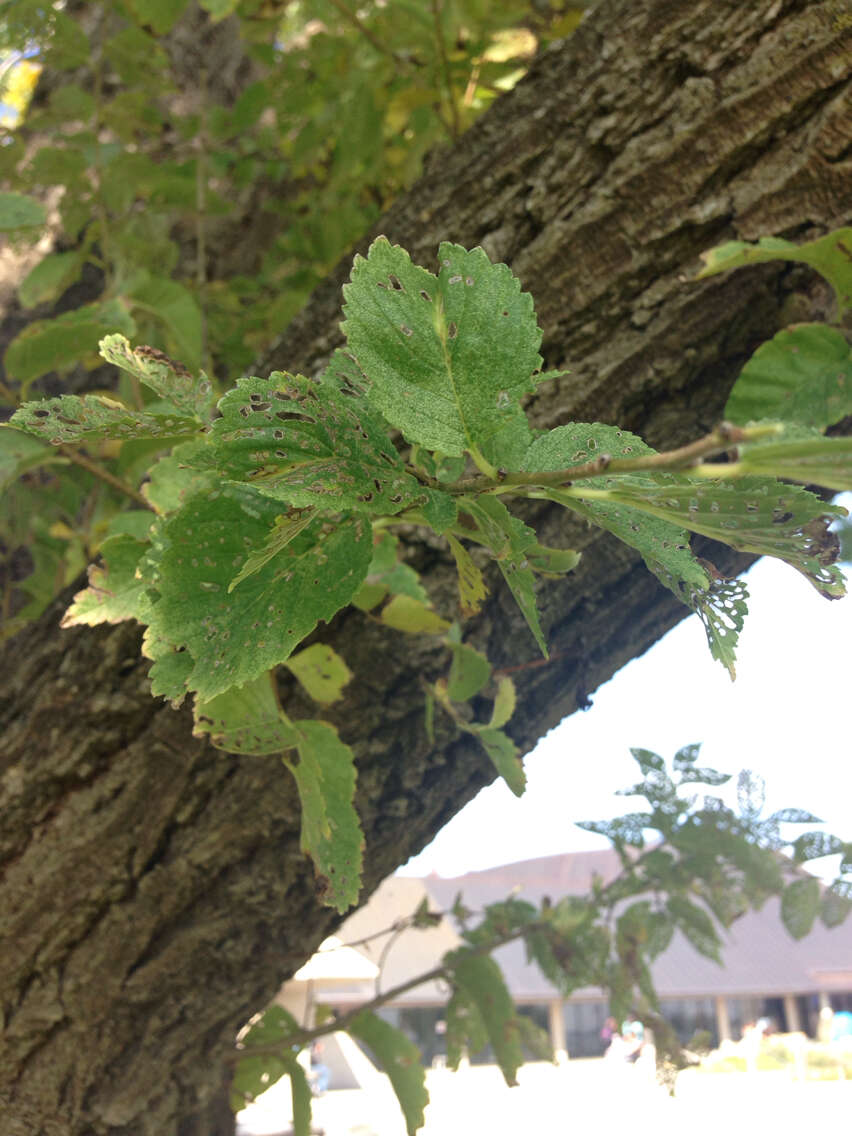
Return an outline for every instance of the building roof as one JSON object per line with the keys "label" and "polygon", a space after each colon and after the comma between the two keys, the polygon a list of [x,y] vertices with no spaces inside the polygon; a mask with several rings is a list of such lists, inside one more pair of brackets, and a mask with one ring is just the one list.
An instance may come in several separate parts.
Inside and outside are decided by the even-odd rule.
{"label": "building roof", "polygon": [[[384,882],[367,904],[345,922],[340,934],[347,943],[371,937],[356,947],[382,970],[381,986],[384,991],[438,965],[444,953],[463,942],[447,917],[435,928],[392,930],[394,923],[414,912],[425,897],[432,911],[448,911],[460,892],[467,907],[477,911],[512,894],[539,905],[546,895],[555,901],[563,895],[586,895],[596,875],[606,882],[617,876],[621,864],[614,850],[548,856],[445,879],[433,874],[423,879],[392,877]],[[824,990],[852,990],[852,921],[830,930],[818,923],[804,940],[793,940],[781,923],[779,899],[770,899],[759,912],[745,914],[723,937],[723,967],[700,955],[679,932],[651,969],[660,998],[799,994]],[[550,1001],[557,993],[534,965],[526,961],[524,944],[517,942],[494,952],[516,1002]],[[394,1005],[443,1005],[448,994],[441,983],[433,981],[401,995]],[[585,988],[571,995],[576,1000],[602,997],[600,989]],[[347,1002],[347,991],[335,989],[335,1001]],[[364,997],[353,989],[349,1000],[356,1002]]]}

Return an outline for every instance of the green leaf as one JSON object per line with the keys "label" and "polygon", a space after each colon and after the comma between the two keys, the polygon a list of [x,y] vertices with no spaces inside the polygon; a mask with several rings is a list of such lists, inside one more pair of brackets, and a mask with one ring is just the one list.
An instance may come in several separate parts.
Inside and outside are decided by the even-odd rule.
{"label": "green leaf", "polygon": [[413,633],[440,634],[449,628],[450,624],[430,608],[408,595],[396,595],[382,611],[380,618],[387,625],[397,630]]}
{"label": "green leaf", "polygon": [[508,722],[514,712],[516,704],[516,692],[514,684],[509,676],[503,675],[498,678],[498,688],[496,697],[493,705],[492,714],[489,726],[495,728],[500,728]]}
{"label": "green leaf", "polygon": [[291,1079],[293,1102],[293,1136],[310,1136],[311,1091],[304,1071],[288,1042],[299,1030],[299,1024],[291,1014],[278,1005],[267,1009],[241,1040],[244,1047],[271,1046],[280,1042],[281,1052],[257,1055],[247,1054],[236,1063],[231,1084],[231,1100],[234,1111],[238,1111],[266,1090],[284,1075],[289,1075]]}
{"label": "green leaf", "polygon": [[478,1011],[497,1061],[508,1086],[516,1085],[516,1071],[523,1062],[520,1032],[511,998],[498,965],[491,957],[475,953],[468,948],[462,948],[445,956],[445,964],[450,968],[453,984]]}
{"label": "green leaf", "polygon": [[64,395],[59,397],[24,403],[13,415],[10,421],[14,426],[45,439],[54,445],[72,444],[112,439],[117,440],[156,438],[174,438],[199,432],[198,422],[175,414],[156,414],[137,411],[105,397],[93,395]]}
{"label": "green leaf", "polygon": [[196,699],[194,710],[195,723],[193,733],[197,737],[208,736],[213,746],[231,753],[246,755],[262,755],[281,752],[293,746],[293,728],[282,715],[274,689],[274,672],[268,672],[240,687],[234,687],[209,700]]}
{"label": "green leaf", "polygon": [[2,424],[0,428],[0,489],[10,483],[29,470],[48,463],[57,463],[64,464],[65,460],[46,445],[29,434]]}
{"label": "green leaf", "polygon": [[84,261],[78,251],[48,254],[32,269],[20,284],[18,290],[21,304],[25,309],[58,298],[80,275]]}
{"label": "green leaf", "polygon": [[573,570],[579,562],[581,553],[571,549],[558,549],[538,544],[528,553],[528,559],[533,570],[540,574],[554,578]]}
{"label": "green leaf", "polygon": [[819,881],[813,878],[795,880],[786,887],[781,897],[781,917],[786,928],[793,938],[802,939],[808,934],[821,907],[821,891]]}
{"label": "green leaf", "polygon": [[682,784],[697,782],[706,785],[715,786],[719,786],[730,781],[732,775],[723,773],[709,768],[703,768],[691,767],[682,771],[680,780]]}
{"label": "green leaf", "polygon": [[214,399],[211,383],[203,373],[196,379],[183,364],[170,359],[163,353],[154,348],[143,346],[132,349],[126,337],[119,335],[111,335],[102,339],[99,345],[100,354],[109,363],[132,375],[184,413],[206,421],[212,412]]}
{"label": "green leaf", "polygon": [[487,591],[482,573],[462,544],[453,535],[447,534],[447,540],[457,566],[460,610],[463,617],[468,618],[478,613],[487,595]]}
{"label": "green leaf", "polygon": [[665,773],[665,760],[659,755],[646,749],[638,747],[630,748],[630,753],[639,765],[642,772],[646,776],[652,773]]}
{"label": "green leaf", "polygon": [[527,558],[528,551],[537,545],[534,531],[510,514],[504,504],[495,496],[483,495],[477,499],[463,498],[462,509],[474,517],[484,540],[496,559],[502,574],[544,657],[548,657],[546,644],[540,623],[536,604],[534,575]]}
{"label": "green leaf", "polygon": [[336,730],[327,723],[318,721],[301,721],[293,724],[293,738],[300,758],[296,765],[286,761],[296,781],[302,808],[301,848],[312,858],[317,874],[317,891],[323,903],[336,908],[341,914],[356,902],[360,890],[364,837],[353,803],[356,775],[352,750],[340,740]]}
{"label": "green leaf", "polygon": [[[581,500],[560,490],[550,490],[542,494],[568,507],[640,552],[648,568],[683,602],[693,609],[702,619],[712,656],[722,662],[733,678],[737,639],[747,609],[745,584],[711,577],[691,551],[687,531],[681,526],[605,500]],[[630,458],[655,453],[640,437],[618,428],[597,423],[573,423],[555,429],[537,439],[529,448],[522,467],[529,472],[555,471],[593,461],[605,453],[614,458]],[[603,489],[609,483],[603,476],[582,482],[591,489]],[[653,486],[654,478],[635,478],[636,482]],[[529,558],[535,568],[537,553],[534,549]]]}
{"label": "green leaf", "polygon": [[214,488],[217,481],[214,474],[201,472],[192,467],[193,456],[207,444],[202,441],[191,441],[174,446],[170,455],[159,459],[150,469],[149,480],[142,486],[142,493],[158,513],[163,514],[177,510],[192,496],[200,491]]}
{"label": "green leaf", "polygon": [[427,489],[425,493],[425,501],[417,507],[426,522],[437,534],[442,534],[456,522],[458,512],[455,499],[449,494],[439,490]]}
{"label": "green leaf", "polygon": [[774,260],[798,261],[808,264],[822,275],[833,286],[838,304],[838,319],[852,304],[852,228],[841,228],[819,239],[798,246],[780,238],[764,237],[754,244],[733,240],[702,254],[706,266],[698,275],[698,279],[746,265]]}
{"label": "green leaf", "polygon": [[374,537],[374,551],[365,583],[352,600],[353,605],[368,612],[389,594],[406,595],[426,606],[429,602],[428,596],[420,581],[419,574],[408,565],[397,561],[398,540],[386,530],[380,530]]}
{"label": "green leaf", "polygon": [[47,223],[46,208],[42,203],[34,199],[16,192],[0,192],[0,231],[13,231],[43,226]]}
{"label": "green leaf", "polygon": [[474,1056],[488,1045],[488,1034],[478,1006],[467,990],[456,987],[447,1005],[446,1018],[447,1025],[446,1038],[448,1067],[452,1070],[457,1070],[466,1051]]}
{"label": "green leaf", "polygon": [[236,9],[238,4],[238,0],[200,0],[201,7],[209,12],[214,22],[218,22],[233,13]]}
{"label": "green leaf", "polygon": [[153,32],[160,36],[167,34],[171,29],[186,7],[188,0],[130,0],[130,6],[137,19],[141,24],[150,26]]}
{"label": "green leaf", "polygon": [[333,373],[324,383],[275,371],[268,379],[244,378],[219,401],[220,418],[213,423],[210,445],[202,459],[231,480],[251,482],[260,492],[298,507],[317,506],[326,510],[355,509],[394,515],[425,495],[425,491],[407,471],[381,423],[361,398],[347,395],[346,388],[338,386]]}
{"label": "green leaf", "polygon": [[120,299],[91,304],[65,313],[55,318],[31,323],[12,340],[5,353],[4,362],[8,375],[24,385],[50,371],[66,369],[91,354],[96,354],[99,340],[108,333],[118,331],[131,336],[135,330],[135,324]]}
{"label": "green leaf", "polygon": [[91,565],[88,570],[88,587],[77,593],[62,620],[61,627],[82,625],[91,626],[103,623],[116,623],[131,619],[138,619],[149,609],[144,582],[137,574],[138,564],[150,546],[130,535],[116,535],[104,541],[100,550],[103,566]]}
{"label": "green leaf", "polygon": [[541,333],[536,324],[532,300],[505,265],[492,265],[481,248],[469,252],[454,244],[442,244],[439,251],[440,269],[438,277],[411,263],[408,253],[381,237],[372,244],[366,259],[356,255],[350,283],[344,286],[344,334],[369,382],[369,399],[391,423],[401,429],[408,440],[450,456],[489,449],[492,461],[499,460],[502,448],[508,456],[516,451],[518,432],[527,439],[531,436],[519,400],[535,388],[533,373],[539,366]]}
{"label": "green leaf", "polygon": [[694,765],[699,756],[701,747],[701,743],[693,743],[679,749],[675,755],[673,761],[674,770],[682,770],[687,769]]}
{"label": "green leaf", "polygon": [[742,425],[764,419],[775,419],[823,430],[852,412],[852,350],[843,334],[837,329],[821,324],[802,324],[784,329],[759,347],[747,362],[733,388],[724,412],[729,421]]}
{"label": "green leaf", "polygon": [[152,696],[166,698],[174,708],[179,708],[189,689],[188,684],[194,665],[194,661],[190,653],[183,648],[179,649],[162,637],[154,634],[149,627],[143,637],[142,654],[153,661],[149,673]]}
{"label": "green leaf", "polygon": [[522,762],[519,757],[519,750],[513,741],[502,731],[489,726],[482,726],[473,731],[487,752],[498,773],[502,777],[513,794],[519,797],[524,793],[526,785],[526,777]]}
{"label": "green leaf", "polygon": [[569,495],[623,504],[720,541],[740,551],[773,556],[786,562],[801,572],[821,594],[829,598],[838,598],[845,593],[842,575],[833,563],[839,553],[839,543],[828,527],[833,517],[847,515],[841,507],[826,504],[802,487],[785,485],[767,478],[744,477],[735,481],[706,480],[701,476],[677,474],[657,474],[653,479],[628,476],[603,478],[606,489],[589,489],[581,481],[569,490],[559,490],[559,497]]}
{"label": "green leaf", "polygon": [[296,537],[316,519],[316,513],[313,509],[295,510],[289,514],[275,517],[274,525],[267,535],[262,545],[250,553],[240,569],[228,586],[229,594],[244,580],[253,575],[281,553]]}
{"label": "green leaf", "polygon": [[719,939],[711,919],[705,910],[682,896],[675,895],[668,898],[667,909],[679,928],[697,951],[721,965],[720,946]]}
{"label": "green leaf", "polygon": [[127,298],[133,307],[154,318],[164,326],[170,347],[180,358],[182,363],[192,371],[197,370],[202,364],[202,319],[200,310],[193,295],[182,285],[173,280],[146,275],[127,292]]}
{"label": "green leaf", "polygon": [[844,852],[844,842],[837,837],[824,832],[812,831],[801,835],[793,842],[793,859],[795,863],[799,863]]}
{"label": "green leaf", "polygon": [[348,1031],[372,1050],[389,1078],[405,1118],[406,1132],[412,1136],[425,1124],[425,1108],[429,1101],[429,1096],[425,1086],[425,1075],[420,1050],[406,1035],[373,1013],[365,1010],[360,1013],[349,1023]]}
{"label": "green leaf", "polygon": [[825,438],[817,435],[809,439],[743,447],[739,461],[726,468],[725,476],[743,473],[791,479],[840,491],[852,490],[852,438],[846,437]]}
{"label": "green leaf", "polygon": [[480,652],[466,644],[458,643],[450,643],[453,654],[448,681],[448,694],[453,701],[464,702],[480,692],[491,676],[491,665],[486,657]]}
{"label": "green leaf", "polygon": [[821,902],[820,919],[826,927],[831,928],[838,926],[844,922],[852,910],[852,885],[847,881],[838,878],[823,893]]}
{"label": "green leaf", "polygon": [[175,646],[186,646],[195,661],[188,685],[206,700],[235,685],[242,685],[287,659],[299,642],[322,620],[327,621],[350,600],[365,576],[371,549],[370,527],[361,517],[343,518],[336,526],[316,520],[289,543],[281,553],[228,594],[234,571],[253,550],[263,545],[280,506],[248,487],[226,482],[221,489],[206,490],[191,497],[179,512],[162,520],[156,532],[152,560],[156,570],[155,587],[159,596],[152,608],[150,623],[154,633]]}
{"label": "green leaf", "polygon": [[314,701],[329,705],[341,698],[343,689],[352,679],[353,674],[340,655],[327,645],[316,643],[290,657],[285,664]]}

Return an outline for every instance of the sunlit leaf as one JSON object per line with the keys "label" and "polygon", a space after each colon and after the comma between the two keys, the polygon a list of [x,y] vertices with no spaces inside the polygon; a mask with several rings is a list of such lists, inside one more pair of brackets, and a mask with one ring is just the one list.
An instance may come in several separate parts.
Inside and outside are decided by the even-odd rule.
{"label": "sunlit leaf", "polygon": [[325,704],[330,704],[341,699],[343,688],[352,680],[353,674],[341,656],[326,644],[316,643],[305,649],[290,656],[286,663],[287,668],[292,672],[307,692],[315,701]]}
{"label": "sunlit leaf", "polygon": [[398,630],[410,633],[419,633],[438,634],[448,629],[451,625],[430,608],[408,595],[402,594],[394,597],[382,610],[380,618],[388,626]]}
{"label": "sunlit leaf", "polygon": [[133,348],[124,336],[112,335],[104,338],[99,345],[100,354],[105,360],[132,375],[184,413],[207,420],[213,405],[213,393],[211,383],[202,372],[199,377],[195,378],[183,363],[174,361],[158,350],[145,346]]}
{"label": "sunlit leaf", "polygon": [[92,626],[103,623],[117,623],[129,619],[138,619],[147,612],[148,602],[145,596],[145,583],[137,574],[137,566],[149,546],[130,535],[112,536],[102,544],[100,551],[102,565],[90,565],[88,572],[88,586],[76,594],[62,621],[62,627],[81,625]]}

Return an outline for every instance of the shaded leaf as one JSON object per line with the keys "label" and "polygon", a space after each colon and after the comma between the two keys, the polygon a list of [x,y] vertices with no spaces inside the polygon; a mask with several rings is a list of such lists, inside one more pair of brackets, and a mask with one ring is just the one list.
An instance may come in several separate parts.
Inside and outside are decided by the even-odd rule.
{"label": "shaded leaf", "polygon": [[88,570],[88,586],[76,594],[61,623],[62,627],[82,625],[91,626],[103,623],[115,623],[143,617],[149,606],[145,591],[146,584],[137,574],[138,565],[149,546],[130,535],[112,536],[103,542],[100,553],[103,565],[91,565]]}
{"label": "shaded leaf", "polygon": [[469,553],[459,541],[452,535],[448,533],[447,540],[457,566],[458,576],[460,611],[463,617],[468,618],[478,613],[487,594],[483,575],[472,559]]}
{"label": "shaded leaf", "polygon": [[710,917],[704,909],[691,902],[683,896],[673,895],[668,898],[666,906],[675,923],[698,952],[722,965],[719,939]]}
{"label": "shaded leaf", "polygon": [[274,674],[270,671],[239,687],[234,687],[209,700],[195,699],[193,736],[199,737],[208,736],[213,745],[227,752],[246,755],[261,755],[281,752],[293,746],[293,728],[282,715],[274,689]]}
{"label": "shaded leaf", "polygon": [[852,911],[852,885],[847,881],[840,879],[835,881],[823,892],[820,911],[820,918],[824,925],[829,928],[840,926]]}
{"label": "shaded leaf", "polygon": [[508,1085],[516,1084],[516,1073],[523,1060],[520,1030],[517,1024],[513,1003],[499,967],[491,957],[475,953],[466,947],[445,955],[445,964],[450,968],[454,987],[463,992],[466,1002],[476,1007],[498,1064]]}
{"label": "shaded leaf", "polygon": [[65,313],[55,318],[30,323],[11,342],[6,350],[4,361],[7,372],[18,382],[25,384],[53,370],[62,370],[96,352],[99,340],[108,333],[117,331],[129,336],[135,332],[135,325],[126,308],[118,299],[91,304]]}
{"label": "shaded leaf", "polygon": [[796,808],[786,808],[774,812],[769,818],[769,822],[773,823],[816,824],[823,823],[820,819],[811,813],[805,810]]}
{"label": "shaded leaf", "polygon": [[46,209],[42,203],[32,198],[16,192],[0,192],[0,231],[11,231],[31,229],[45,225],[47,220]]}
{"label": "shaded leaf", "polygon": [[241,582],[256,573],[277,556],[306,528],[317,518],[314,509],[295,510],[287,515],[276,516],[274,523],[261,546],[249,553],[241,568],[228,585],[228,593],[232,592]]}
{"label": "shaded leaf", "polygon": [[28,433],[0,424],[0,489],[16,479],[24,473],[43,464],[52,463],[64,464],[65,460],[48,446]]}
{"label": "shaded leaf", "polygon": [[504,504],[496,496],[484,495],[474,500],[464,498],[461,508],[475,518],[480,533],[497,561],[500,570],[544,657],[549,657],[539,619],[535,594],[534,575],[527,557],[529,550],[537,545],[534,531],[517,518],[511,515]]}
{"label": "shaded leaf", "polygon": [[516,704],[516,692],[514,684],[510,677],[502,674],[498,679],[498,689],[494,702],[489,727],[500,728],[508,722],[514,712]]}
{"label": "shaded leaf", "polygon": [[344,286],[344,333],[370,383],[368,395],[373,405],[411,441],[450,456],[488,447],[493,461],[499,457],[504,434],[507,456],[517,447],[517,432],[530,437],[519,399],[534,388],[533,372],[539,367],[541,333],[536,324],[532,300],[505,265],[492,265],[481,248],[469,251],[445,242],[439,249],[440,269],[438,277],[411,263],[408,253],[381,237],[372,244],[366,259],[356,255],[350,282]]}
{"label": "shaded leaf", "polygon": [[763,237],[755,244],[732,240],[702,254],[705,266],[698,275],[698,279],[746,265],[774,260],[798,261],[808,264],[826,278],[834,289],[838,304],[838,317],[852,305],[852,229],[841,228],[821,238],[799,245],[774,237]]}
{"label": "shaded leaf", "polygon": [[817,485],[841,491],[852,489],[852,439],[845,437],[826,438],[817,435],[809,439],[742,447],[739,461],[729,469],[725,476],[733,476],[734,471],[757,475],[783,478]]}
{"label": "shaded leaf", "polygon": [[329,723],[307,720],[293,723],[293,740],[299,756],[298,764],[285,761],[296,780],[302,809],[301,848],[312,858],[317,876],[317,892],[322,902],[342,913],[356,902],[360,890],[363,853],[363,835],[353,803],[356,777],[353,751],[340,740],[336,730]]}
{"label": "shaded leaf", "polygon": [[48,254],[30,271],[20,284],[18,290],[21,303],[25,309],[57,298],[79,277],[83,266],[83,259],[78,251]]}
{"label": "shaded leaf", "polygon": [[182,285],[174,280],[146,275],[128,291],[127,298],[133,307],[154,318],[164,326],[171,347],[179,356],[183,365],[194,371],[202,365],[202,319],[200,310],[193,295]]}
{"label": "shaded leaf", "polygon": [[497,771],[514,794],[519,797],[523,794],[526,786],[526,777],[522,762],[519,757],[519,750],[513,741],[502,731],[489,726],[476,728],[475,733],[491,759]]}
{"label": "shaded leaf", "polygon": [[425,1084],[425,1075],[420,1050],[406,1035],[373,1013],[365,1010],[360,1013],[349,1023],[348,1031],[372,1050],[389,1078],[405,1118],[406,1132],[412,1136],[425,1124],[425,1109],[430,1099]]}
{"label": "shaded leaf", "polygon": [[460,702],[466,701],[481,691],[491,676],[491,665],[486,657],[480,652],[465,644],[450,643],[453,654],[447,688],[450,699]]}

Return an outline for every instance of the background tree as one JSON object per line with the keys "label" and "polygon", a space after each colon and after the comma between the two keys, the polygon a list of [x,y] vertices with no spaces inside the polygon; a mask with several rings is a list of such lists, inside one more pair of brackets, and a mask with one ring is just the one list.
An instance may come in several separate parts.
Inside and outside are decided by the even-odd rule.
{"label": "background tree", "polygon": [[[689,441],[714,426],[737,371],[754,346],[792,318],[823,316],[831,300],[816,277],[780,264],[690,284],[699,253],[727,237],[753,238],[771,232],[802,240],[849,220],[849,27],[832,3],[637,3],[599,3],[567,43],[556,40],[532,62],[527,76],[454,144],[432,151],[423,177],[378,217],[407,174],[375,179],[367,129],[346,166],[340,148],[365,117],[362,105],[315,161],[288,152],[295,127],[283,116],[305,59],[262,47],[274,25],[260,6],[231,16],[257,47],[191,5],[173,27],[149,5],[68,6],[52,45],[27,134],[5,149],[6,168],[26,189],[83,177],[75,149],[39,160],[43,132],[78,131],[87,188],[61,198],[60,251],[89,258],[69,292],[59,261],[53,286],[30,284],[33,308],[9,307],[3,326],[6,341],[28,326],[10,378],[52,389],[45,367],[75,362],[82,332],[79,314],[72,319],[74,347],[31,321],[85,304],[116,304],[136,322],[136,339],[192,350],[231,375],[258,355],[257,372],[277,366],[313,372],[336,345],[340,284],[350,270],[347,257],[276,342],[273,333],[364,223],[398,241],[427,265],[442,238],[482,246],[511,265],[536,299],[547,367],[570,366],[571,377],[536,395],[531,414],[542,425],[577,419],[619,423],[661,446]],[[333,925],[298,846],[298,802],[276,763],[230,758],[191,738],[189,718],[151,701],[133,628],[59,631],[67,593],[3,650],[2,663],[3,860],[0,982],[6,1023],[1,1099],[13,1133],[216,1131],[226,1051],[237,1028],[308,955]],[[493,775],[477,746],[440,721],[433,744],[424,733],[421,675],[439,673],[442,649],[398,638],[351,609],[324,634],[357,674],[332,717],[359,757],[359,809],[368,842],[364,898],[380,879],[415,851]],[[582,548],[581,566],[567,581],[548,582],[540,596],[553,661],[513,672],[522,698],[509,732],[523,750],[685,613],[627,550],[540,507],[535,524],[548,543]],[[452,70],[458,40],[434,30],[451,10],[429,7],[434,81],[423,98],[458,136],[464,124],[464,92]],[[471,632],[497,667],[534,663],[520,620],[498,587]],[[359,58],[405,86],[425,65],[339,4],[323,15],[360,37]],[[411,532],[405,540],[439,610],[453,607],[453,569],[443,552]],[[64,521],[81,564],[91,547],[91,482],[85,472]],[[320,202],[315,231],[341,226],[325,255],[298,259],[301,229],[290,221],[309,200]],[[318,134],[342,116],[320,93],[339,56],[306,58],[318,105],[304,119]],[[56,578],[74,567],[55,526],[35,567]],[[340,203],[354,167],[362,169],[358,217],[343,224]],[[96,340],[118,316],[101,307],[85,314]],[[721,571],[741,569],[745,558],[712,550]],[[303,696],[285,675],[280,692],[297,713]],[[150,50],[145,27],[163,34],[161,55]],[[114,381],[92,370],[76,386]],[[254,110],[247,92],[265,83]],[[244,135],[256,149],[237,159]]]}

